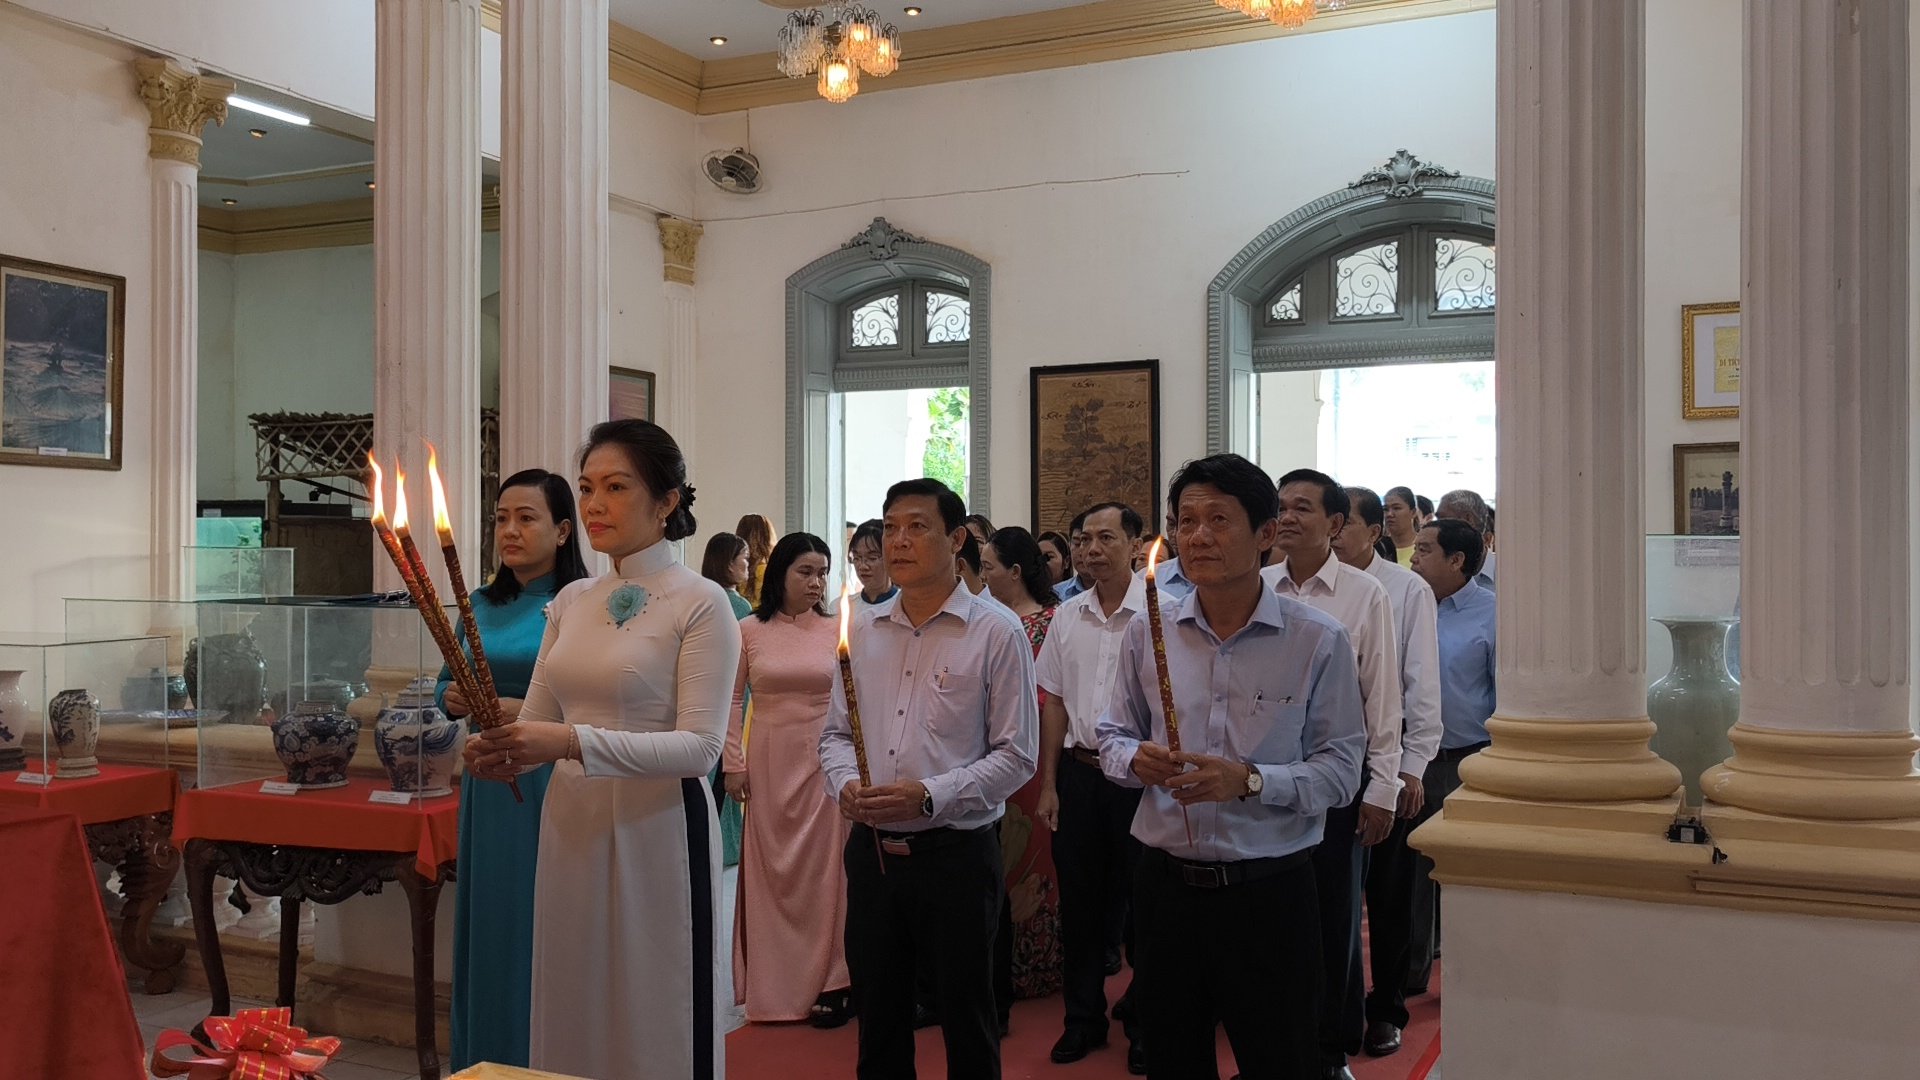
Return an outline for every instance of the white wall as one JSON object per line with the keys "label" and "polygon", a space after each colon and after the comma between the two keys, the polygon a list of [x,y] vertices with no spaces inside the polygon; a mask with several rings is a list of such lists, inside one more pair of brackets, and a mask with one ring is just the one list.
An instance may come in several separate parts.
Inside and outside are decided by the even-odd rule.
{"label": "white wall", "polygon": [[[762,447],[784,432],[784,278],[883,214],[899,227],[968,251],[994,270],[992,505],[984,509],[997,521],[1023,521],[1028,514],[1028,367],[1155,357],[1161,360],[1163,474],[1204,450],[1204,287],[1254,235],[1301,204],[1341,187],[1400,148],[1475,176],[1493,172],[1493,20],[1478,13],[857,97],[846,105],[811,102],[756,110],[751,139],[768,179],[762,194],[742,199],[700,185],[695,204],[706,226],[700,289],[702,410],[693,466],[730,516],[753,510],[779,519],[785,500],[782,474],[761,454],[737,453],[740,430],[763,432]],[[734,114],[700,119],[696,144],[707,149],[743,142],[744,116]]]}
{"label": "white wall", "polygon": [[151,176],[147,153],[148,112],[135,96],[131,49],[87,37],[0,5],[0,144],[0,239],[0,252],[126,277],[122,434],[123,456],[119,472],[0,464],[0,494],[25,516],[3,544],[6,587],[0,589],[0,630],[60,631],[64,597],[79,595],[143,595],[148,585],[152,426],[149,402],[152,396],[150,304]]}
{"label": "white wall", "polygon": [[1704,1077],[1776,1080],[1845,1076],[1851,1080],[1909,1080],[1915,1074],[1912,999],[1920,981],[1920,926],[1904,923],[1743,912],[1573,896],[1449,886],[1445,892],[1445,1076],[1475,1080],[1693,1080]]}

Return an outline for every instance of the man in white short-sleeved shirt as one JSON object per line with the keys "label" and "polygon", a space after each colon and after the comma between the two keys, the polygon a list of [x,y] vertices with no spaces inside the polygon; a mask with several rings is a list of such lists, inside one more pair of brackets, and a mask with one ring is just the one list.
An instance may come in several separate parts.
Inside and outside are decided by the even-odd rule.
{"label": "man in white short-sleeved shirt", "polygon": [[[1145,585],[1131,573],[1131,561],[1145,525],[1137,511],[1115,502],[1092,507],[1084,516],[1075,570],[1088,574],[1094,585],[1058,607],[1036,663],[1037,682],[1048,696],[1042,710],[1040,753],[1041,795],[1037,813],[1055,832],[1052,849],[1059,882],[1063,964],[1064,1031],[1050,1055],[1055,1063],[1072,1063],[1107,1043],[1106,956],[1109,939],[1124,919],[1140,848],[1130,831],[1143,792],[1111,782],[1101,773],[1096,725],[1111,699],[1127,625],[1145,609]],[[1144,1070],[1144,1052],[1125,1010],[1116,1005],[1129,1034],[1129,1064]]]}

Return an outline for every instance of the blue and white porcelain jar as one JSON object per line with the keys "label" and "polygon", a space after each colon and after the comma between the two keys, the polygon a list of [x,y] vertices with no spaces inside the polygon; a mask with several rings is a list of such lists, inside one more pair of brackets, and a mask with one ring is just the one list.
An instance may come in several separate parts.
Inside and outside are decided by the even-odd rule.
{"label": "blue and white porcelain jar", "polygon": [[329,701],[308,701],[301,703],[290,713],[277,717],[271,725],[275,749],[286,770],[286,780],[305,789],[338,788],[347,784],[347,768],[358,747],[360,722]]}
{"label": "blue and white porcelain jar", "polygon": [[99,775],[98,763],[95,755],[99,731],[99,701],[85,689],[62,690],[50,700],[48,712],[49,724],[57,746],[58,762],[56,778],[79,778]]}
{"label": "blue and white porcelain jar", "polygon": [[382,711],[375,726],[375,749],[388,771],[392,790],[426,798],[452,794],[451,782],[462,748],[462,727],[435,704],[437,681],[428,675],[414,679],[391,707]]}

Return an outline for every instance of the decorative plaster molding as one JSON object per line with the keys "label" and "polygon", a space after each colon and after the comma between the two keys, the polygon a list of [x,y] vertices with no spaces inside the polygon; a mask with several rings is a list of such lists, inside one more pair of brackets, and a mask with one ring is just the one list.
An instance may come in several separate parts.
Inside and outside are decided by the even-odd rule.
{"label": "decorative plaster molding", "polygon": [[1429,162],[1423,162],[1404,148],[1400,148],[1383,166],[1369,171],[1349,185],[1349,189],[1369,189],[1384,186],[1384,193],[1391,198],[1408,198],[1422,193],[1426,187],[1422,181],[1459,178],[1459,173]]}
{"label": "decorative plaster molding", "polygon": [[200,131],[209,121],[223,125],[228,113],[226,97],[236,89],[232,81],[202,75],[165,58],[143,57],[133,61],[138,76],[137,93],[150,110],[150,156],[159,159],[179,161],[199,168]]}
{"label": "decorative plaster molding", "polygon": [[1513,718],[1496,713],[1486,724],[1493,745],[1459,763],[1462,782],[1484,793],[1539,803],[1663,800],[1682,786],[1678,769],[1648,748],[1656,727],[1649,719],[1581,720],[1561,718]]}
{"label": "decorative plaster molding", "polygon": [[[636,30],[615,22],[609,26],[609,77],[613,82],[689,112],[710,112],[700,107],[705,65],[701,60]],[[778,75],[771,70],[772,54],[766,54],[770,74]]]}
{"label": "decorative plaster molding", "polygon": [[1920,742],[1911,732],[1799,731],[1769,730],[1738,723],[1728,733],[1735,753],[1725,762],[1709,769],[1702,778],[1703,792],[1711,802],[1760,814],[1819,820],[1920,819],[1920,774],[1913,766]]}
{"label": "decorative plaster molding", "polygon": [[693,286],[695,282],[698,243],[704,232],[703,226],[697,222],[661,214],[657,221],[664,262],[664,280]]}
{"label": "decorative plaster molding", "polygon": [[923,244],[927,242],[924,238],[894,227],[884,217],[876,216],[867,228],[850,239],[842,245],[841,250],[864,250],[869,257],[877,261],[893,259],[898,253],[897,245],[904,243]]}
{"label": "decorative plaster molding", "polygon": [[[239,255],[302,249],[368,245],[373,243],[374,198],[365,198],[292,207],[243,210],[201,207],[199,211],[199,246],[202,250]],[[481,200],[481,231],[496,232],[502,227],[498,186],[485,190]]]}

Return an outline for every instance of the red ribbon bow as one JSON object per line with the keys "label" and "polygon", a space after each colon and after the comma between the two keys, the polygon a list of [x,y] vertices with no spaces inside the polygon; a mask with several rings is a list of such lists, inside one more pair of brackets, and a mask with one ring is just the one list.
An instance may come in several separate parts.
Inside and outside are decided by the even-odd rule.
{"label": "red ribbon bow", "polygon": [[[187,1076],[188,1080],[306,1080],[320,1077],[319,1070],[340,1050],[340,1039],[328,1036],[310,1038],[305,1030],[292,1025],[290,1007],[239,1010],[233,1017],[213,1017],[204,1022],[210,1046],[200,1042],[184,1031],[167,1031],[156,1037],[151,1064],[154,1075],[161,1077]],[[199,1056],[180,1061],[166,1056],[166,1050],[189,1045]]]}

